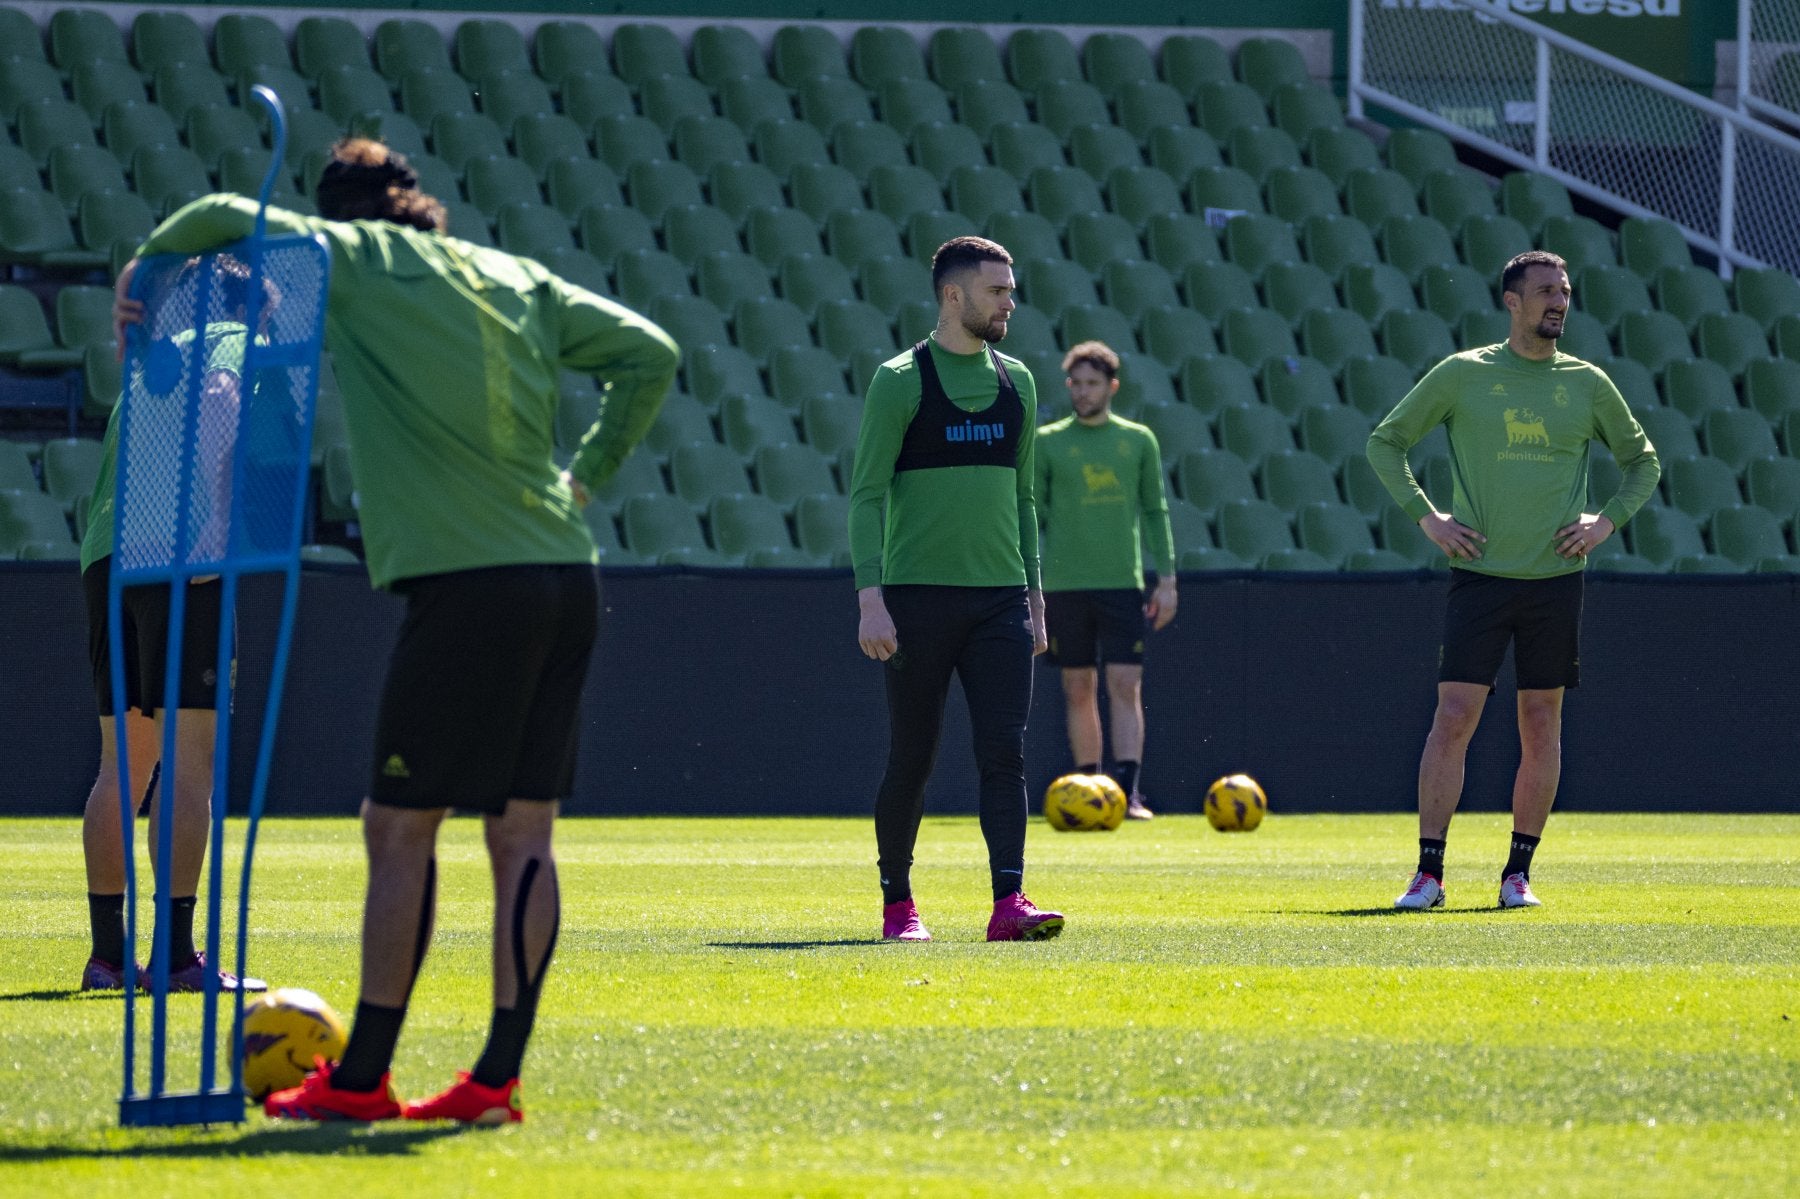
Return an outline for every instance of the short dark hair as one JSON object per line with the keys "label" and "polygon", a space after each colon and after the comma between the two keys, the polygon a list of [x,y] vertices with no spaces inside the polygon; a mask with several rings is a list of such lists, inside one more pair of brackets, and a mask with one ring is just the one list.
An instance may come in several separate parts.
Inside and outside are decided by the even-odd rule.
{"label": "short dark hair", "polygon": [[1012,256],[997,242],[979,236],[958,236],[942,244],[934,254],[932,262],[932,283],[934,295],[941,300],[943,283],[949,276],[978,266],[983,262],[996,262],[1006,265],[1012,265]]}
{"label": "short dark hair", "polygon": [[1092,340],[1077,344],[1066,353],[1060,365],[1065,376],[1071,373],[1075,366],[1085,363],[1110,379],[1116,379],[1120,368],[1120,356],[1102,341]]}
{"label": "short dark hair", "polygon": [[1531,250],[1519,254],[1510,259],[1503,269],[1501,280],[1502,292],[1517,292],[1517,286],[1531,267],[1543,266],[1561,270],[1567,270],[1566,260],[1555,253],[1543,250]]}

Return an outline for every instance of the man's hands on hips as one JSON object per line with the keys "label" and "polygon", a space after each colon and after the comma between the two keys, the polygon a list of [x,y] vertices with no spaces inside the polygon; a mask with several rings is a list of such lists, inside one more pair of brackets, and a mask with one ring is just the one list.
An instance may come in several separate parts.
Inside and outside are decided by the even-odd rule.
{"label": "man's hands on hips", "polygon": [[1616,528],[1611,519],[1603,515],[1592,515],[1584,513],[1573,523],[1559,530],[1556,536],[1558,553],[1566,558],[1583,558],[1614,533]]}
{"label": "man's hands on hips", "polygon": [[1153,631],[1160,631],[1175,619],[1178,603],[1175,576],[1169,575],[1158,579],[1157,583],[1144,609],[1146,619],[1151,620]]}
{"label": "man's hands on hips", "polygon": [[1043,591],[1033,588],[1028,591],[1028,603],[1035,656],[1046,652],[1048,647],[1045,613],[1045,603]]}
{"label": "man's hands on hips", "polygon": [[887,661],[898,649],[895,625],[887,609],[879,586],[860,589],[857,593],[860,613],[858,636],[859,644],[865,655],[879,661]]}
{"label": "man's hands on hips", "polygon": [[1481,533],[1458,522],[1451,515],[1434,511],[1419,520],[1419,526],[1428,538],[1452,559],[1474,560],[1481,557],[1480,545],[1487,540]]}

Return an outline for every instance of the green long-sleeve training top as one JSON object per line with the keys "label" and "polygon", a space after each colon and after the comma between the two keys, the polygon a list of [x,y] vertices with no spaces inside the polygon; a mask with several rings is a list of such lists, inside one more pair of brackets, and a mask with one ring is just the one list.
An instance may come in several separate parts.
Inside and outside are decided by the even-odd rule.
{"label": "green long-sleeve training top", "polygon": [[1448,428],[1454,489],[1451,516],[1487,537],[1478,559],[1456,562],[1457,567],[1515,579],[1552,577],[1584,569],[1586,558],[1565,558],[1556,553],[1555,532],[1575,522],[1589,506],[1589,442],[1598,439],[1610,450],[1624,472],[1616,494],[1606,499],[1599,512],[1621,528],[1655,490],[1661,471],[1658,455],[1615,386],[1600,368],[1561,352],[1543,362],[1522,358],[1503,342],[1450,356],[1433,368],[1371,433],[1366,451],[1372,467],[1407,515],[1418,521],[1434,510],[1406,463],[1406,452],[1440,423]]}
{"label": "green long-sleeve training top", "polygon": [[1161,577],[1171,577],[1175,568],[1160,451],[1154,433],[1147,427],[1112,414],[1103,424],[1089,426],[1072,415],[1039,428],[1035,453],[1036,475],[1034,494],[1045,548],[1042,569],[1045,591],[1144,588],[1143,555],[1147,549]]}

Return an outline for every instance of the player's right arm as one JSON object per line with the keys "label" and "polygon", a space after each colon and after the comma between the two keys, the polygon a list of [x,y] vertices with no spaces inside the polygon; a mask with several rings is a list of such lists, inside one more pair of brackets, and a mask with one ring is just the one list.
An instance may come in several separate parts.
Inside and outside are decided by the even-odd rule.
{"label": "player's right arm", "polygon": [[898,649],[895,629],[882,597],[884,538],[884,506],[906,430],[919,404],[916,378],[883,367],[876,370],[866,396],[852,468],[848,530],[859,609],[859,644],[866,655],[884,661]]}
{"label": "player's right arm", "polygon": [[1157,570],[1157,583],[1144,611],[1154,630],[1160,631],[1174,619],[1178,604],[1173,543],[1166,494],[1166,481],[1162,471],[1159,444],[1153,432],[1146,429],[1140,443],[1139,480],[1139,503],[1142,534],[1145,546]]}
{"label": "player's right arm", "polygon": [[1372,432],[1367,443],[1367,457],[1375,473],[1398,504],[1418,524],[1427,537],[1449,557],[1472,560],[1480,557],[1480,544],[1486,540],[1480,532],[1458,522],[1451,514],[1437,511],[1416,480],[1405,455],[1436,426],[1445,422],[1452,412],[1462,366],[1453,358],[1442,361],[1420,380]]}
{"label": "player's right arm", "polygon": [[608,382],[596,423],[585,434],[568,472],[573,484],[590,493],[611,478],[654,421],[679,366],[680,351],[673,339],[659,326],[626,307],[552,275],[549,290],[554,299],[560,365],[568,369],[596,374]]}

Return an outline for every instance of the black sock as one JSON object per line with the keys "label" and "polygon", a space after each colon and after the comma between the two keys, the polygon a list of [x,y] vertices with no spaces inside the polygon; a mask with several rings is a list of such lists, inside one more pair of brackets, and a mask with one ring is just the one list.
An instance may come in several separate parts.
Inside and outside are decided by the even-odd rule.
{"label": "black sock", "polygon": [[1116,761],[1111,776],[1129,798],[1134,794],[1141,764],[1137,761]]}
{"label": "black sock", "polygon": [[1502,873],[1502,880],[1516,873],[1524,875],[1528,880],[1532,858],[1541,838],[1514,831],[1511,840],[1509,857]]}
{"label": "black sock", "polygon": [[1100,770],[1100,762],[1094,762],[1086,764],[1077,764],[1074,773],[1087,774],[1097,774]]}
{"label": "black sock", "polygon": [[1416,871],[1431,877],[1442,884],[1444,873],[1444,856],[1446,841],[1442,839],[1419,838],[1419,863]]}
{"label": "black sock", "polygon": [[170,960],[174,969],[182,969],[195,955],[196,951],[193,938],[194,919],[198,897],[172,897],[170,904]]}
{"label": "black sock", "polygon": [[517,983],[517,995],[513,1009],[496,1008],[493,1013],[488,1041],[480,1058],[470,1073],[472,1080],[486,1087],[500,1087],[519,1076],[523,1057],[534,1021],[540,991],[555,945],[560,923],[560,906],[554,869],[548,872],[547,884],[550,888],[555,914],[548,941],[534,976],[527,963],[523,941],[526,906],[539,868],[539,861],[528,861],[521,879],[513,913],[512,944]]}
{"label": "black sock", "polygon": [[909,872],[895,871],[887,871],[880,879],[884,905],[889,905],[909,899],[912,895]]}
{"label": "black sock", "polygon": [[997,902],[1013,894],[1022,892],[1022,870],[1000,869],[991,869],[991,885],[994,902]]}
{"label": "black sock", "polygon": [[92,950],[91,957],[117,968],[123,965],[124,949],[124,894],[109,895],[88,893]]}
{"label": "black sock", "polygon": [[406,1011],[405,1007],[386,1007],[359,1001],[347,1047],[339,1065],[333,1070],[331,1080],[333,1087],[343,1090],[369,1092],[380,1086],[382,1076],[388,1072]]}

